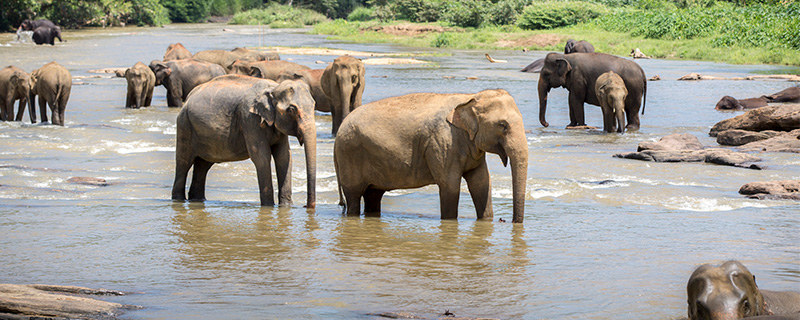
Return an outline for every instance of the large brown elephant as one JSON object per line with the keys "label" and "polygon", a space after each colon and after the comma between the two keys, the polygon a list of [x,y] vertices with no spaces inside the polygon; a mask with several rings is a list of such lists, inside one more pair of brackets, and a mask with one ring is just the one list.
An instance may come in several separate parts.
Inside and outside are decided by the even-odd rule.
{"label": "large brown elephant", "polygon": [[239,55],[239,59],[245,60],[260,61],[265,61],[280,60],[279,54],[275,52],[268,52],[248,49],[244,48],[238,47],[231,50],[231,52]]}
{"label": "large brown elephant", "polygon": [[152,97],[156,80],[155,75],[151,69],[148,66],[141,62],[137,62],[134,66],[126,70],[124,75],[126,79],[127,83],[126,108],[137,108],[146,107],[151,105]]}
{"label": "large brown elephant", "polygon": [[716,320],[739,319],[755,316],[772,315],[797,315],[800,311],[800,292],[785,292],[760,290],[756,284],[755,276],[743,265],[738,261],[732,260],[724,263],[719,266],[703,265],[697,268],[691,276],[687,284],[688,308],[688,320],[701,320],[712,319]]}
{"label": "large brown elephant", "polygon": [[[70,73],[67,69],[56,62],[51,62],[34,71],[31,74],[30,112],[34,113],[36,109],[34,99],[38,94],[38,99],[42,122],[48,121],[46,113],[46,107],[48,104],[52,112],[52,124],[64,126],[64,119],[66,106],[70,96],[72,83],[72,78]],[[35,115],[32,121],[35,122]]]}
{"label": "large brown elephant", "polygon": [[183,60],[163,61],[153,60],[149,66],[154,73],[156,81],[155,86],[162,85],[167,89],[167,101],[169,107],[182,107],[183,103],[192,89],[199,85],[207,82],[216,77],[226,74],[225,69],[215,64],[193,59],[181,59]]}
{"label": "large brown elephant", "polygon": [[627,95],[627,90],[623,81],[616,73],[610,71],[601,75],[596,81],[596,86],[595,91],[599,100],[603,115],[604,130],[607,132],[613,132],[624,133],[625,120],[624,113],[624,106]]}
{"label": "large brown elephant", "polygon": [[287,80],[301,80],[306,83],[310,87],[312,95],[315,101],[315,110],[322,112],[331,112],[331,103],[321,86],[321,78],[325,69],[304,69],[302,70],[285,70],[280,73],[277,81],[280,82]]}
{"label": "large brown elephant", "polygon": [[189,50],[184,47],[179,41],[178,43],[170,44],[167,49],[164,56],[163,61],[167,61],[185,59],[191,59],[192,55]]}
{"label": "large brown elephant", "polygon": [[549,53],[546,57],[538,83],[539,107],[539,120],[542,126],[547,127],[549,125],[545,118],[548,94],[551,88],[558,87],[565,87],[569,92],[569,108],[570,122],[567,128],[585,126],[584,103],[600,106],[600,103],[595,91],[595,82],[601,74],[612,70],[622,78],[628,91],[628,95],[625,101],[625,111],[628,130],[637,130],[640,126],[640,121],[638,113],[640,109],[644,112],[644,100],[646,100],[646,91],[647,81],[644,71],[636,62],[615,56],[601,53],[575,53],[567,54]]}
{"label": "large brown elephant", "polygon": [[216,163],[251,159],[256,167],[261,205],[266,206],[274,205],[270,160],[274,158],[278,184],[279,205],[291,205],[291,155],[288,136],[295,136],[300,144],[305,146],[307,181],[307,208],[315,208],[316,154],[316,128],[314,116],[314,103],[307,85],[300,81],[285,81],[279,84],[274,81],[239,75],[226,75],[208,82],[196,88],[189,97],[177,118],[176,172],[172,193],[172,200],[185,200],[185,187],[189,168],[194,167],[192,182],[189,192],[189,200],[204,200],[206,175],[211,166]]}
{"label": "large brown elephant", "polygon": [[365,84],[365,70],[363,62],[359,59],[349,56],[342,56],[335,59],[334,62],[327,66],[322,76],[321,83],[323,90],[331,102],[332,126],[332,133],[335,137],[342,122],[351,112],[362,104],[362,100]]}
{"label": "large brown elephant", "polygon": [[309,67],[295,63],[281,60],[265,61],[258,61],[236,60],[231,66],[229,70],[229,74],[235,74],[248,75],[259,78],[267,79],[275,81],[279,80],[280,73],[286,71],[293,71],[310,70]]}
{"label": "large brown elephant", "polygon": [[[7,121],[13,121],[11,120],[21,121],[27,104],[29,104],[29,97],[31,90],[31,79],[29,74],[23,70],[15,66],[8,66],[0,70],[0,120]],[[19,100],[18,111],[15,119],[13,105],[16,100]],[[31,108],[30,115],[32,123],[36,122],[34,112]]]}
{"label": "large brown elephant", "polygon": [[228,70],[230,70],[232,64],[238,60],[253,61],[280,60],[280,57],[275,53],[269,53],[252,50],[244,48],[236,48],[230,51],[222,50],[206,50],[198,52],[193,55],[193,58],[199,60],[217,64]]}
{"label": "large brown elephant", "polygon": [[364,212],[380,213],[381,209],[381,198],[386,191],[413,188],[436,184],[439,188],[441,219],[457,219],[461,180],[465,179],[479,219],[489,219],[493,217],[490,177],[485,157],[487,152],[499,155],[504,166],[511,160],[513,207],[513,222],[523,223],[528,161],[528,146],[521,114],[513,98],[506,90],[487,90],[474,94],[447,94],[419,93],[384,99],[361,106],[344,119],[334,143],[334,163],[340,190],[343,194],[348,215],[360,215],[361,198],[364,197]]}

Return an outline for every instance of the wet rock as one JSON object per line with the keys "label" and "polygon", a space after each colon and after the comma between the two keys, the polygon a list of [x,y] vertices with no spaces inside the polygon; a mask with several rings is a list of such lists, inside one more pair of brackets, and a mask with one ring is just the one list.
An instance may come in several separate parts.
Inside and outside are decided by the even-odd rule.
{"label": "wet rock", "polygon": [[87,177],[72,177],[67,180],[68,183],[95,186],[108,186],[109,184],[106,180],[101,178]]}
{"label": "wet rock", "polygon": [[786,104],[778,106],[771,106],[754,109],[733,118],[724,120],[719,122],[713,126],[709,133],[710,136],[715,137],[721,132],[728,130],[735,129],[754,131],[774,130],[777,131],[790,131],[796,129],[800,129],[800,104]]}
{"label": "wet rock", "polygon": [[740,188],[739,193],[748,196],[748,198],[763,199],[783,199],[800,200],[800,180],[784,180],[782,181],[764,181],[747,183]]}
{"label": "wet rock", "polygon": [[569,126],[565,127],[565,129],[572,130],[595,130],[600,128],[593,126],[585,125],[583,126]]}
{"label": "wet rock", "polygon": [[[800,153],[800,129],[799,129],[788,132],[779,132],[779,134],[773,137],[767,139],[748,143],[739,147],[740,151],[779,152],[787,152]],[[775,132],[773,131],[763,131],[766,132]]]}
{"label": "wet rock", "polygon": [[140,309],[143,307],[127,305],[99,300],[87,297],[84,295],[125,295],[120,291],[69,286],[38,285],[0,284],[0,317],[29,319],[42,318],[92,319],[101,318],[113,318],[119,315],[127,309]]}
{"label": "wet rock", "polygon": [[662,78],[658,75],[656,75],[647,80],[650,81],[660,81],[661,79]]}
{"label": "wet rock", "polygon": [[628,159],[658,162],[701,162],[754,169],[762,169],[762,167],[752,162],[762,161],[760,158],[747,153],[739,152],[727,149],[704,149],[702,145],[696,137],[690,134],[673,134],[664,137],[656,142],[643,142],[639,144],[637,152],[615,154],[614,157]]}
{"label": "wet rock", "polygon": [[124,75],[126,71],[128,68],[104,68],[100,69],[95,69],[89,70],[86,72],[93,73],[107,73],[116,74],[114,75],[118,77],[122,77],[126,76]]}
{"label": "wet rock", "polygon": [[672,134],[662,137],[659,141],[655,142],[647,141],[639,143],[637,150],[638,152],[649,150],[669,150],[673,151],[680,150],[700,150],[704,148],[696,136],[689,134]]}
{"label": "wet rock", "polygon": [[728,146],[741,146],[746,144],[771,138],[781,134],[781,132],[769,130],[758,132],[736,129],[732,129],[721,132],[717,136],[717,144]]}

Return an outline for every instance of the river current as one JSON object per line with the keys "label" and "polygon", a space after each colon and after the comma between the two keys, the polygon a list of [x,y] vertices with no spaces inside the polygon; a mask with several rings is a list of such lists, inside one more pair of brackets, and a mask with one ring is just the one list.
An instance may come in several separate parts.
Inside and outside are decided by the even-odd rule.
{"label": "river current", "polygon": [[[686,280],[697,265],[739,259],[755,274],[762,289],[800,291],[800,206],[793,201],[747,199],[737,193],[740,186],[752,181],[800,179],[800,157],[789,153],[762,153],[765,171],[692,163],[656,163],[612,158],[614,153],[634,151],[640,141],[652,141],[672,133],[694,133],[705,146],[717,145],[707,133],[713,124],[741,113],[714,111],[715,102],[724,95],[745,98],[779,91],[797,84],[783,81],[675,81],[690,72],[720,76],[797,72],[797,68],[757,65],[744,66],[690,61],[637,60],[649,77],[658,75],[665,80],[649,82],[641,130],[621,135],[563,129],[569,121],[566,89],[552,89],[547,116],[551,126],[543,129],[538,122],[537,75],[517,71],[546,52],[488,51],[506,64],[490,64],[484,57],[486,51],[413,48],[381,44],[356,44],[334,41],[299,30],[272,30],[255,27],[205,24],[142,28],[130,27],[63,32],[64,42],[51,47],[15,42],[13,33],[0,35],[0,65],[16,65],[29,72],[53,60],[67,67],[75,79],[63,127],[19,122],[0,122],[0,283],[42,283],[107,288],[137,293],[109,300],[146,307],[124,315],[133,319],[305,319],[372,318],[371,313],[408,312],[432,318],[448,310],[458,316],[518,319],[671,319],[686,315]],[[168,44],[181,41],[191,51],[263,46],[324,47],[375,52],[435,53],[416,57],[430,62],[422,65],[367,66],[364,103],[412,92],[464,93],[502,87],[514,97],[523,115],[530,151],[524,224],[500,223],[499,218],[511,221],[511,176],[496,155],[487,154],[493,186],[495,222],[477,220],[464,182],[458,221],[440,221],[436,187],[389,192],[384,198],[382,217],[345,217],[338,205],[329,114],[317,113],[318,141],[317,209],[309,213],[305,208],[304,152],[292,136],[294,205],[289,208],[259,207],[255,169],[249,160],[215,165],[209,172],[206,203],[179,203],[169,200],[174,171],[175,118],[179,109],[167,107],[164,87],[155,89],[152,108],[125,109],[126,79],[88,73],[90,69],[122,67],[161,58]],[[284,54],[283,59],[321,69],[336,56]],[[70,177],[106,178],[108,186],[91,186],[68,183]],[[587,124],[603,127],[600,108],[586,105]]]}

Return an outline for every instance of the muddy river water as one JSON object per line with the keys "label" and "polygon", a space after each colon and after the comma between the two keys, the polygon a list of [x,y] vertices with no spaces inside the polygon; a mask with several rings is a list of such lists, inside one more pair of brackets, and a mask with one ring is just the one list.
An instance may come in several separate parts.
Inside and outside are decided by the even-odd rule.
{"label": "muddy river water", "polygon": [[[307,319],[370,318],[369,313],[395,311],[434,317],[448,310],[458,316],[516,319],[670,319],[686,315],[686,280],[697,265],[739,259],[757,276],[760,288],[800,291],[800,207],[795,201],[750,201],[736,192],[743,183],[766,180],[800,179],[800,159],[797,154],[779,153],[760,154],[767,168],[761,171],[696,163],[656,163],[612,158],[613,153],[635,151],[637,143],[673,133],[694,133],[704,145],[717,145],[706,133],[714,123],[740,113],[714,111],[714,105],[721,96],[750,97],[775,92],[797,84],[783,81],[674,81],[691,72],[721,76],[798,72],[782,66],[743,66],[691,61],[638,60],[648,77],[658,74],[663,80],[649,83],[641,130],[622,135],[568,130],[567,90],[553,89],[548,110],[549,129],[538,125],[537,75],[517,72],[545,52],[489,51],[493,58],[510,61],[505,64],[489,64],[481,51],[457,51],[343,43],[293,30],[264,30],[253,26],[199,25],[68,31],[55,47],[13,42],[13,33],[0,36],[0,65],[12,64],[29,71],[56,60],[76,77],[66,113],[66,127],[15,122],[0,123],[0,282],[76,285],[139,292],[110,300],[147,307],[125,315],[134,319]],[[390,192],[383,198],[383,217],[344,217],[339,206],[333,165],[330,115],[318,113],[317,211],[306,212],[303,150],[292,136],[294,206],[286,208],[259,207],[254,166],[248,161],[215,165],[209,173],[206,203],[175,203],[169,199],[173,175],[177,109],[167,107],[164,87],[156,88],[152,107],[139,110],[124,109],[126,85],[124,78],[92,78],[89,69],[130,66],[162,57],[168,44],[180,41],[191,51],[265,45],[322,47],[379,52],[438,53],[417,58],[431,62],[423,65],[367,66],[364,103],[411,92],[473,92],[501,87],[512,94],[524,117],[530,151],[524,225],[497,222],[498,217],[511,221],[511,175],[495,155],[487,155],[493,184],[495,222],[478,221],[463,182],[458,221],[440,221],[436,187]],[[319,69],[336,57],[320,55],[282,55],[287,59]],[[68,183],[70,177],[99,177],[111,183],[102,187]],[[602,126],[600,108],[586,105],[587,123]]]}

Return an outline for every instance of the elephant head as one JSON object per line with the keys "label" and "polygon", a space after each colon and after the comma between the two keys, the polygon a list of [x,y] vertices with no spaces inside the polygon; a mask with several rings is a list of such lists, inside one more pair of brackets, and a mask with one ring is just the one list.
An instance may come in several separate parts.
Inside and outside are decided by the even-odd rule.
{"label": "elephant head", "polygon": [[728,261],[717,267],[709,265],[700,266],[692,274],[687,284],[688,308],[688,320],[719,319],[735,319],[766,314],[764,299],[756,284],[755,278],[744,265],[737,261]]}
{"label": "elephant head", "polygon": [[508,160],[511,160],[513,210],[513,222],[522,222],[524,217],[524,207],[527,181],[528,147],[522,116],[513,98],[504,90],[486,90],[477,94],[470,100],[455,107],[447,117],[447,121],[457,127],[466,131],[471,141],[480,150],[498,155],[504,166],[508,166]]}
{"label": "elephant head", "polygon": [[566,44],[564,53],[567,54],[574,52],[576,41],[572,39],[569,39]]}
{"label": "elephant head", "polygon": [[271,87],[256,97],[249,111],[262,117],[262,127],[272,127],[284,134],[297,137],[299,144],[304,146],[306,159],[307,181],[307,208],[315,208],[316,162],[316,127],[314,113],[314,107],[315,103],[310,92],[308,85],[301,81],[285,81],[275,86]]}
{"label": "elephant head", "polygon": [[335,59],[333,63],[326,68],[322,75],[321,84],[324,92],[331,101],[334,114],[334,120],[332,132],[335,135],[342,120],[353,110],[361,105],[364,88],[365,69],[362,60],[349,56],[343,56]]}
{"label": "elephant head", "polygon": [[568,75],[572,69],[571,64],[564,57],[564,55],[555,53],[551,53],[546,56],[543,68],[541,70],[538,84],[539,104],[539,120],[542,126],[547,127],[550,125],[545,119],[547,100],[548,94],[551,88],[564,86],[566,84]]}
{"label": "elephant head", "polygon": [[126,100],[126,107],[132,107],[139,108],[150,105],[148,100],[147,102],[147,93],[150,88],[149,86],[153,84],[154,76],[153,72],[141,62],[137,62],[134,66],[125,70],[124,75],[128,84],[128,96]]}
{"label": "elephant head", "polygon": [[170,67],[166,63],[162,62],[164,61],[152,60],[149,66],[153,72],[155,76],[155,86],[163,85],[161,84],[171,75],[172,71]]}

